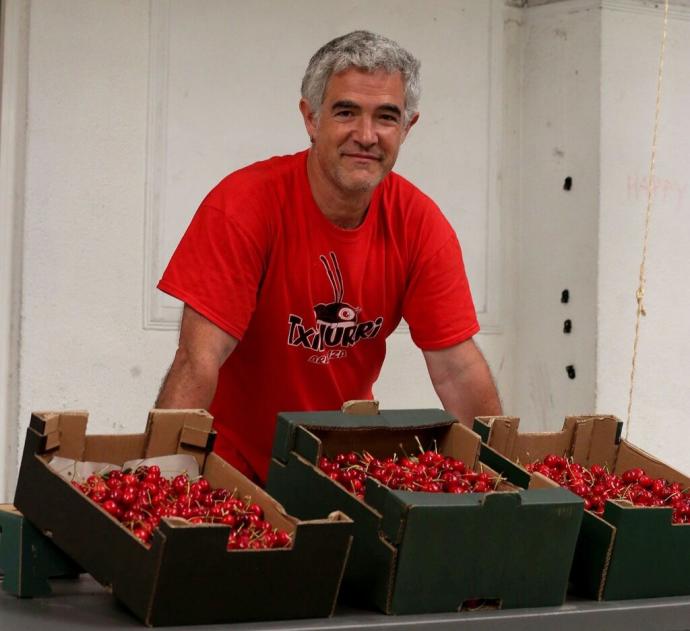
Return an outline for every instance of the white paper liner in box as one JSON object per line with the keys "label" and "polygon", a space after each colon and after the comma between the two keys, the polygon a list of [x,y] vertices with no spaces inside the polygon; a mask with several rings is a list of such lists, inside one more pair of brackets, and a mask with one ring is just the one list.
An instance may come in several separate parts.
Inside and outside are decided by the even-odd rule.
{"label": "white paper liner in box", "polygon": [[86,462],[55,456],[50,461],[48,465],[62,477],[69,481],[86,479],[93,474],[101,475],[111,471],[121,469],[117,465],[109,463]]}
{"label": "white paper liner in box", "polygon": [[186,454],[174,454],[170,455],[152,458],[131,460],[124,463],[121,467],[111,463],[102,463],[83,461],[79,461],[58,456],[53,457],[48,464],[55,471],[62,477],[68,481],[77,480],[86,480],[91,474],[102,475],[114,470],[127,469],[135,470],[138,466],[149,466],[156,465],[160,467],[162,477],[171,479],[180,474],[185,473],[193,480],[199,476],[199,464],[193,456]]}

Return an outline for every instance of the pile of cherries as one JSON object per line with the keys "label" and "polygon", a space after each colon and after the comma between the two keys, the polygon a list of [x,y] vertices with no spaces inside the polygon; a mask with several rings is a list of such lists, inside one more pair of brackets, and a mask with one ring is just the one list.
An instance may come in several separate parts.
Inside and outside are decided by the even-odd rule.
{"label": "pile of cherries", "polygon": [[501,479],[484,472],[480,473],[473,470],[460,460],[440,454],[435,451],[427,450],[422,452],[416,457],[405,456],[399,459],[395,456],[379,460],[365,450],[361,455],[355,452],[339,453],[332,458],[321,457],[318,462],[318,467],[332,479],[360,498],[364,497],[365,478],[371,477],[393,490],[400,490],[439,493],[484,493],[495,490]]}
{"label": "pile of cherries", "polygon": [[178,475],[171,480],[161,475],[161,469],[156,465],[138,467],[135,471],[112,470],[101,475],[92,474],[83,482],[73,480],[72,484],[120,522],[145,544],[149,546],[153,532],[162,517],[176,517],[185,519],[195,524],[208,523],[217,523],[231,526],[231,532],[227,545],[228,550],[241,549],[280,548],[291,546],[291,537],[287,532],[274,528],[264,518],[264,510],[249,497],[239,498],[238,492],[220,488],[213,489],[203,476],[193,480],[185,473]]}
{"label": "pile of cherries", "polygon": [[609,472],[605,467],[595,464],[587,468],[564,457],[549,453],[545,458],[526,465],[527,471],[540,473],[583,498],[586,509],[601,515],[604,511],[606,500],[626,500],[637,506],[652,507],[673,507],[672,522],[677,524],[690,523],[690,493],[678,482],[670,482],[665,479],[648,476],[642,468],[628,469],[620,475]]}

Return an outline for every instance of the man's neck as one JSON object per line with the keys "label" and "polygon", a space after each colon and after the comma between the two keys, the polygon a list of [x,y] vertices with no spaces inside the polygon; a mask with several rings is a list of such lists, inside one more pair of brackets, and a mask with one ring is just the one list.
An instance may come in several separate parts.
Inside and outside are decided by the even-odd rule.
{"label": "man's neck", "polygon": [[313,197],[318,207],[327,219],[339,227],[347,229],[353,229],[359,226],[364,219],[372,196],[373,191],[351,192],[346,194],[333,186],[318,167],[314,153],[310,151],[307,161],[307,170],[308,178]]}

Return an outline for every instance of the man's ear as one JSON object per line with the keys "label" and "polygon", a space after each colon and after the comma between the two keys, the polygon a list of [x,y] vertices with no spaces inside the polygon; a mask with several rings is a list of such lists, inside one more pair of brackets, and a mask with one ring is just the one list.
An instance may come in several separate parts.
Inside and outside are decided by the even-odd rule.
{"label": "man's ear", "polygon": [[305,127],[312,142],[315,137],[317,128],[317,116],[312,110],[308,102],[303,97],[299,103],[299,108],[304,120]]}
{"label": "man's ear", "polygon": [[416,124],[419,118],[419,112],[416,112],[413,116],[412,118],[406,126],[403,132],[402,143],[406,139],[407,135],[412,127],[412,126]]}

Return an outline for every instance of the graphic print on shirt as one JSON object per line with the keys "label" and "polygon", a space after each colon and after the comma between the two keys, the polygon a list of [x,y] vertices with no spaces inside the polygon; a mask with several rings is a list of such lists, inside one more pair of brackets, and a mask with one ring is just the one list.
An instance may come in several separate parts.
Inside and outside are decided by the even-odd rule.
{"label": "graphic print on shirt", "polygon": [[288,345],[296,347],[300,347],[318,352],[307,359],[311,362],[327,364],[333,359],[341,359],[347,356],[347,348],[352,347],[362,340],[377,337],[383,323],[383,317],[378,317],[374,320],[358,322],[361,307],[355,307],[344,301],[344,282],[335,252],[331,251],[328,256],[320,255],[320,259],[333,291],[333,302],[314,305],[315,326],[308,326],[302,317],[291,313],[289,319]]}

